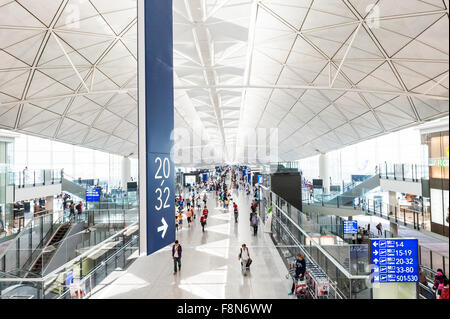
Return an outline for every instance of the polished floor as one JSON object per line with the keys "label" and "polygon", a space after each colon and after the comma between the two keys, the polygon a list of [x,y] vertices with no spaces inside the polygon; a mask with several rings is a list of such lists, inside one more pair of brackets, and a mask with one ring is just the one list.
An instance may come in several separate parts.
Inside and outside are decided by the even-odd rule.
{"label": "polished floor", "polygon": [[[292,283],[290,279],[286,279],[287,271],[281,259],[268,234],[263,232],[262,224],[256,237],[249,225],[250,199],[241,192],[234,194],[240,210],[239,222],[235,224],[232,209],[228,210],[220,207],[216,201],[214,193],[210,193],[208,200],[209,215],[205,233],[202,232],[198,217],[189,229],[185,220],[182,229],[177,232],[177,237],[183,247],[182,268],[180,272],[174,275],[170,246],[150,256],[140,257],[125,271],[115,271],[96,287],[91,298],[101,299],[112,298],[120,299],[125,298],[142,299],[148,298],[163,299],[182,298],[186,299],[195,298],[216,298],[267,299],[293,298],[287,295]],[[241,271],[238,255],[241,244],[246,242],[253,262],[249,276],[244,276]],[[201,213],[196,211],[197,217]]]}

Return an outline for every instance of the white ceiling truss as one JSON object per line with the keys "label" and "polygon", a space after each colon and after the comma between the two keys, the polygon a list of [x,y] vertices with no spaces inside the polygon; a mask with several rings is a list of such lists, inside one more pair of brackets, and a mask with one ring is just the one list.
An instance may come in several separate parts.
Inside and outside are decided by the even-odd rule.
{"label": "white ceiling truss", "polygon": [[[201,128],[200,144],[192,143],[190,147],[201,150],[207,142],[224,149],[231,161],[237,148],[247,147],[244,135],[247,128],[278,128],[278,152],[280,161],[295,160],[331,150],[448,115],[449,54],[448,49],[449,0],[174,0],[175,126],[191,130]],[[6,129],[124,155],[137,154],[136,0],[15,0],[0,0],[0,128]]]}

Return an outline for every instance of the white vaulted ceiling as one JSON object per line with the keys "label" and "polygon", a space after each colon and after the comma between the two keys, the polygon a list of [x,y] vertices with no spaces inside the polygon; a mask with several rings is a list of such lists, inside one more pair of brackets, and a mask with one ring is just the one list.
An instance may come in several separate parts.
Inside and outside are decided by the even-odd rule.
{"label": "white vaulted ceiling", "polygon": [[20,0],[16,1],[0,0],[0,127],[24,133],[123,155],[128,155],[137,151],[136,54],[137,41],[136,32],[136,0],[111,1],[107,0]]}
{"label": "white vaulted ceiling", "polygon": [[[448,0],[194,0],[174,0],[174,16],[175,126],[190,129],[201,127],[204,143],[208,142],[227,151],[227,159],[232,160],[237,148],[247,147],[244,136],[248,128],[278,128],[278,152],[280,160],[295,160],[342,147],[373,137],[448,115],[448,54]],[[0,128],[7,129],[124,155],[137,152],[136,51],[136,0],[0,0]]]}

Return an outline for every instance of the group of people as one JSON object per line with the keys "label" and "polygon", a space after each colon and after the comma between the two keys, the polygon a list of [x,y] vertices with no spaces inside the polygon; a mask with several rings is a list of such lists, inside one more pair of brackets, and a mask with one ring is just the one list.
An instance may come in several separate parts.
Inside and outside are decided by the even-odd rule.
{"label": "group of people", "polygon": [[[184,205],[186,202],[186,218],[189,228],[192,222],[196,219],[195,206],[195,194],[192,194],[193,198],[192,203],[188,196],[185,201],[181,195],[176,198],[176,204],[177,210],[175,214],[175,226],[177,231],[183,227],[183,217]],[[204,208],[202,214],[200,218],[200,222],[202,226],[202,230],[204,233],[204,228],[206,225],[206,220],[208,215],[208,211],[206,203],[207,201],[207,196],[205,192],[203,199],[204,203]],[[198,204],[197,208],[200,209],[200,201],[201,200],[197,199],[197,204]]]}
{"label": "group of people", "polygon": [[[189,226],[196,219],[195,208],[197,202],[197,208],[200,208],[200,200],[203,199],[203,210],[200,219],[200,223],[202,227],[202,232],[204,232],[208,217],[209,212],[207,206],[207,190],[215,191],[218,200],[222,203],[224,208],[228,208],[231,200],[236,224],[238,220],[239,211],[237,203],[232,200],[229,186],[225,182],[226,174],[223,174],[216,180],[210,183],[206,182],[201,185],[197,184],[189,187],[189,193],[192,193],[191,197],[183,198],[181,194],[175,198],[177,209],[175,219],[176,230],[182,229],[183,221],[183,214],[186,205],[186,218]],[[244,275],[246,275],[252,261],[247,245],[243,244],[238,255]],[[181,270],[181,265],[182,249],[178,239],[172,247],[172,256],[174,263],[174,274]],[[256,235],[260,221],[256,211],[258,205],[256,200],[251,203],[250,224],[253,228],[255,236]],[[205,187],[203,196],[198,192]],[[236,187],[236,178],[234,174],[234,184]]]}

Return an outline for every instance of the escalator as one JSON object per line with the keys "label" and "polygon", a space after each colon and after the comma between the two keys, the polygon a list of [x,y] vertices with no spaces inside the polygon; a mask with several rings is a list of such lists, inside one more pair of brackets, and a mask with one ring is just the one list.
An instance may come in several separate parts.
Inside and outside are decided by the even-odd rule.
{"label": "escalator", "polygon": [[[46,262],[50,261],[56,251],[55,245],[63,240],[63,239],[70,229],[72,225],[71,222],[66,222],[60,226],[42,250],[40,255],[37,257],[32,266],[27,277],[29,277],[42,274],[43,266]],[[51,250],[48,248],[50,247],[54,248]]]}
{"label": "escalator", "polygon": [[330,195],[315,195],[313,203],[309,204],[319,203],[326,206],[333,206],[337,207],[344,206],[353,206],[353,200],[356,198],[360,198],[364,197],[367,193],[376,188],[380,186],[380,179],[379,175],[373,175],[361,182],[350,184],[344,188],[342,192],[335,193]]}
{"label": "escalator", "polygon": [[81,185],[74,182],[64,177],[62,179],[62,191],[66,193],[68,193],[80,198],[84,201],[86,198],[86,188]]}

